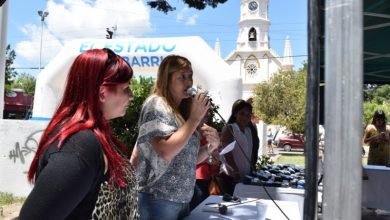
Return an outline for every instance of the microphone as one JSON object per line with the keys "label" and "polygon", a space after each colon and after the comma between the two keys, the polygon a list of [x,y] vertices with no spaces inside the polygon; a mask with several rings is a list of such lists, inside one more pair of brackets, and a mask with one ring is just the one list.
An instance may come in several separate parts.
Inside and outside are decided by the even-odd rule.
{"label": "microphone", "polygon": [[225,215],[231,210],[229,210],[227,205],[222,204],[218,203],[206,203],[202,210],[204,212],[212,212],[219,213],[223,215]]}
{"label": "microphone", "polygon": [[197,90],[194,88],[192,87],[187,89],[187,94],[190,96],[195,96],[197,94]]}
{"label": "microphone", "polygon": [[[206,93],[209,97],[208,92],[208,90],[201,90],[198,86],[198,89],[191,87],[192,88],[188,88],[186,92],[187,92],[188,95],[192,97],[196,95],[199,92],[197,91],[204,93]],[[217,110],[214,110],[214,111],[219,117],[223,123],[224,124],[226,124],[226,121],[225,120],[220,114]]]}
{"label": "microphone", "polygon": [[192,88],[188,88],[187,91],[186,91],[189,96],[193,96],[197,94],[198,93],[203,93],[207,95],[208,97],[208,90],[203,90],[199,87],[195,88],[191,87]]}

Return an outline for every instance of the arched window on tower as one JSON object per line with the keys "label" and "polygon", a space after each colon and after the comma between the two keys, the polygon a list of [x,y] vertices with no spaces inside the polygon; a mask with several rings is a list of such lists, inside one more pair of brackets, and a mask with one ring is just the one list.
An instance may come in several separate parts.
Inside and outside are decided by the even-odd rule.
{"label": "arched window on tower", "polygon": [[253,26],[249,31],[248,36],[249,41],[256,41],[256,30]]}

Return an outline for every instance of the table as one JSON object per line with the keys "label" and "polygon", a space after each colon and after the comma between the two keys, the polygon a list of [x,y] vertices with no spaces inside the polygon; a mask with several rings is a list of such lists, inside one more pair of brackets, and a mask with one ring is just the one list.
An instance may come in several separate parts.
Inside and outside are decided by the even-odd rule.
{"label": "table", "polygon": [[[195,208],[188,217],[184,218],[186,220],[200,220],[213,219],[236,220],[257,220],[257,209],[255,204],[258,199],[254,198],[247,198],[241,197],[241,204],[230,206],[235,203],[226,202],[222,201],[222,196],[215,196],[210,196]],[[301,218],[299,211],[298,203],[289,201],[275,201],[288,217],[291,220],[300,220]],[[265,200],[261,199],[261,201],[267,204],[266,219],[273,220],[282,220],[286,219],[284,216],[276,206],[271,200]],[[207,212],[203,211],[207,203],[220,203],[228,206],[228,213],[224,215],[214,212]]]}
{"label": "table", "polygon": [[[304,189],[291,188],[275,187],[266,187],[267,190],[271,196],[274,200],[290,201],[294,201],[298,203],[299,211],[301,216],[303,216],[304,194],[305,193]],[[265,189],[261,186],[253,185],[247,185],[240,183],[238,183],[235,188],[233,195],[240,197],[249,197],[263,199],[270,199],[269,197],[264,190]]]}
{"label": "table", "polygon": [[363,167],[363,174],[362,201],[362,205],[368,208],[375,208],[379,209],[390,210],[390,201],[389,197],[390,193],[390,189],[389,185],[390,181],[390,167],[382,166],[367,165]]}

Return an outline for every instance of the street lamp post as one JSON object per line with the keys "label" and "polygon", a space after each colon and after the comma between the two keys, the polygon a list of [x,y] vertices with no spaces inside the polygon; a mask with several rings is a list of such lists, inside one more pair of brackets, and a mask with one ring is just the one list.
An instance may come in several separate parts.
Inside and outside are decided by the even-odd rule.
{"label": "street lamp post", "polygon": [[42,58],[42,48],[43,32],[43,27],[45,18],[49,15],[49,12],[45,11],[38,10],[38,14],[41,18],[41,34],[40,51],[40,58],[39,69],[41,72],[42,66],[41,62]]}

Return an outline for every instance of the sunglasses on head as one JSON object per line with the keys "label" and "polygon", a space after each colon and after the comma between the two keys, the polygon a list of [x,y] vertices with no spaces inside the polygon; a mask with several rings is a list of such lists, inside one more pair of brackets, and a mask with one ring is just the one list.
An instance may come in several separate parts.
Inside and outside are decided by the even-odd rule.
{"label": "sunglasses on head", "polygon": [[106,67],[106,68],[110,66],[116,62],[117,62],[117,59],[118,57],[111,49],[105,48],[102,49],[107,53],[108,58],[107,56]]}

